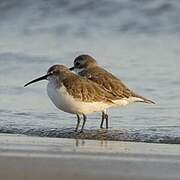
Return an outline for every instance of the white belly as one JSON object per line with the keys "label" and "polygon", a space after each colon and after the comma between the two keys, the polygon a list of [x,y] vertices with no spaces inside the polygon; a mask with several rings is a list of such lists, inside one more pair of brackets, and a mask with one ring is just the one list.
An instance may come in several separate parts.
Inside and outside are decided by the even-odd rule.
{"label": "white belly", "polygon": [[104,110],[110,107],[110,105],[102,102],[94,102],[92,103],[88,102],[84,102],[75,100],[72,96],[69,95],[64,86],[62,86],[58,89],[52,84],[54,83],[49,82],[47,86],[47,91],[48,95],[55,106],[63,111],[74,114],[89,114],[95,112],[99,112]]}
{"label": "white belly", "polygon": [[125,106],[132,103],[137,102],[141,102],[142,101],[143,103],[144,100],[140,98],[134,97],[130,97],[128,98],[121,98],[123,99],[112,101],[116,104],[113,106]]}

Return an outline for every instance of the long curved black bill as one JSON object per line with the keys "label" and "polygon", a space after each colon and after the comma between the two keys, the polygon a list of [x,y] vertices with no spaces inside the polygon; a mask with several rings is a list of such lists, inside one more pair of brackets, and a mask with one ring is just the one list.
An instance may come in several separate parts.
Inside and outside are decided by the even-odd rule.
{"label": "long curved black bill", "polygon": [[73,71],[74,69],[74,67],[69,68],[70,71]]}
{"label": "long curved black bill", "polygon": [[43,76],[38,78],[31,81],[24,85],[24,87],[28,86],[28,85],[42,80],[46,80],[48,76],[49,75],[45,75]]}

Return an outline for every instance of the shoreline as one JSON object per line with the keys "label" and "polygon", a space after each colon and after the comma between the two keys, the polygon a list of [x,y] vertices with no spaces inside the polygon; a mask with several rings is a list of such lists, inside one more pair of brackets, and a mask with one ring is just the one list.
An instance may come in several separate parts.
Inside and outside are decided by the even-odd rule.
{"label": "shoreline", "polygon": [[75,132],[73,128],[33,128],[26,128],[28,129],[20,128],[11,128],[13,129],[3,128],[4,127],[0,128],[0,134],[8,134],[6,133],[17,135],[17,134],[21,135],[25,135],[33,137],[37,137],[64,138],[77,139],[81,139],[107,141],[114,141],[135,142],[153,143],[172,144],[180,144],[180,137],[178,136],[172,136],[167,134],[162,135],[158,135],[155,133],[146,133],[135,131],[128,131],[124,129],[119,130],[107,129],[109,130],[103,129],[89,129],[84,130],[84,133]]}
{"label": "shoreline", "polygon": [[105,179],[129,179],[140,180],[161,179],[166,180],[179,179],[180,175],[180,145],[160,144],[113,141],[106,141],[71,139],[56,138],[34,137],[20,135],[4,134],[0,134],[0,179],[11,179],[15,180],[28,179],[72,179]]}

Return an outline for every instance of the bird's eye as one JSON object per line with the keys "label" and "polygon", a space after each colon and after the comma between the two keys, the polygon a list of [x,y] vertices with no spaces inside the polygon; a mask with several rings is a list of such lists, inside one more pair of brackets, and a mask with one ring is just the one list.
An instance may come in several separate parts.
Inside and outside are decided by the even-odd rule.
{"label": "bird's eye", "polygon": [[50,71],[49,74],[49,75],[53,75],[54,73],[54,71]]}
{"label": "bird's eye", "polygon": [[75,66],[79,66],[80,64],[81,63],[77,62],[76,61]]}

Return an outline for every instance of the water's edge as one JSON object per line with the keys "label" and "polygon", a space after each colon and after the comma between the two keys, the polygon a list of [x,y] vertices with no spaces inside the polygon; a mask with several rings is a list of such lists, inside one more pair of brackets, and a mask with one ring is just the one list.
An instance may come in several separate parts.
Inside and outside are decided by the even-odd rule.
{"label": "water's edge", "polygon": [[102,129],[96,130],[94,129],[86,130],[85,129],[83,133],[77,132],[75,132],[73,128],[66,128],[62,129],[58,128],[43,128],[31,129],[5,128],[0,128],[0,133],[17,134],[21,134],[31,136],[47,137],[66,138],[80,139],[101,140],[122,141],[138,142],[155,143],[177,144],[180,144],[180,137],[176,137],[168,135],[164,136],[163,135],[151,134],[144,134],[137,131],[127,132],[129,131],[123,130],[110,130]]}

